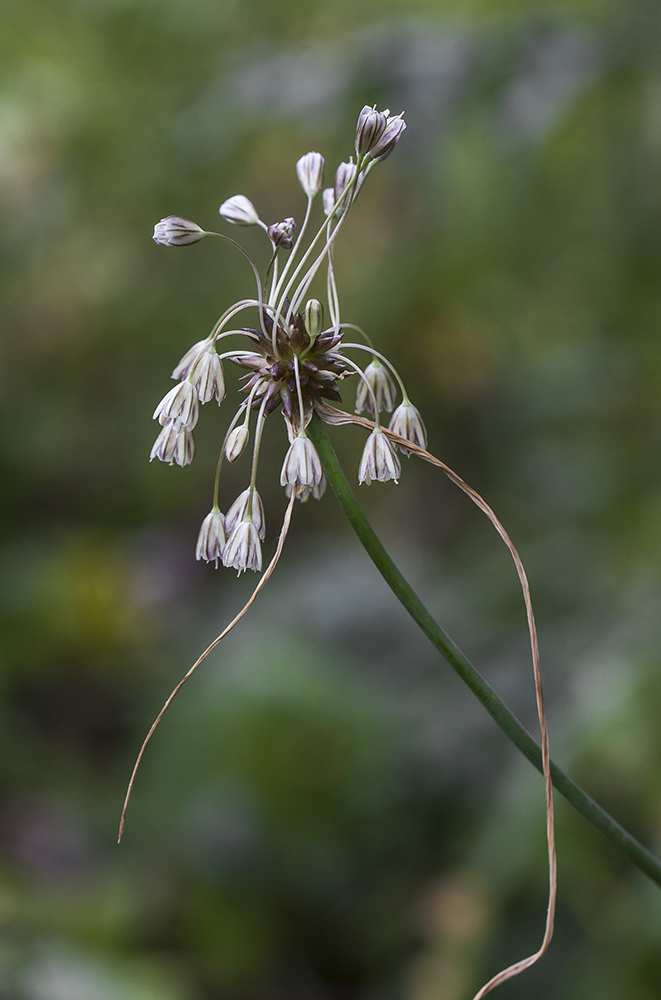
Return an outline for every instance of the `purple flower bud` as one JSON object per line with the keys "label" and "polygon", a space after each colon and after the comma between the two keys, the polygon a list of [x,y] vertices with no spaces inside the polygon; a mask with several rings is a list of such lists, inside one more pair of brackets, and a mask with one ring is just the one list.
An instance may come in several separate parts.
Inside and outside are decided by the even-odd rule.
{"label": "purple flower bud", "polygon": [[385,130],[378,141],[371,150],[371,157],[375,160],[383,160],[390,155],[406,127],[402,114],[389,117]]}
{"label": "purple flower bud", "polygon": [[388,111],[378,112],[375,107],[365,106],[360,113],[357,125],[355,144],[356,153],[359,158],[371,153],[386,129],[388,121]]}
{"label": "purple flower bud", "polygon": [[177,216],[169,216],[159,221],[154,228],[153,240],[159,245],[172,246],[183,246],[195,243],[202,239],[206,234],[198,225],[191,221]]}
{"label": "purple flower bud", "polygon": [[351,160],[348,162],[342,162],[336,170],[334,188],[334,199],[336,205],[339,200],[348,186],[354,179],[356,172],[356,166]]}
{"label": "purple flower bud", "polygon": [[267,230],[269,237],[275,246],[287,250],[291,249],[293,244],[293,233],[295,226],[295,220],[292,218],[287,218],[282,222],[269,226]]}
{"label": "purple flower bud", "polygon": [[319,153],[314,152],[310,152],[299,159],[296,165],[296,170],[299,182],[304,192],[308,197],[313,198],[318,194],[322,187],[323,183],[324,159]]}

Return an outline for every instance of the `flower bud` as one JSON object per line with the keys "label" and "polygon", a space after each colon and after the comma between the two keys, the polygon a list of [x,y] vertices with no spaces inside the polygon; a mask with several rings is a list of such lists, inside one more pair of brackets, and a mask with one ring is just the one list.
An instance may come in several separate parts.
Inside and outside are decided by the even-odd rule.
{"label": "flower bud", "polygon": [[195,243],[202,239],[206,234],[198,225],[191,221],[177,216],[169,216],[159,221],[154,228],[153,240],[159,245],[172,246],[183,246]]}
{"label": "flower bud", "polygon": [[389,117],[385,130],[378,141],[371,150],[371,155],[374,160],[383,160],[390,155],[406,127],[402,114]]}
{"label": "flower bud", "polygon": [[335,195],[334,188],[324,189],[322,198],[324,214],[327,217],[331,215],[334,209],[335,201]]}
{"label": "flower bud", "polygon": [[335,205],[338,203],[342,195],[348,186],[354,179],[356,172],[356,166],[351,160],[348,162],[342,162],[338,167],[335,175],[334,192]]}
{"label": "flower bud", "polygon": [[297,176],[303,190],[307,197],[313,198],[318,194],[321,189],[323,184],[324,158],[319,153],[313,152],[309,152],[298,160],[296,167]]}
{"label": "flower bud", "polygon": [[389,412],[393,410],[396,396],[396,386],[387,368],[375,358],[364,370],[364,379],[360,380],[356,396],[356,412],[360,413],[366,409],[369,413],[374,413],[374,401],[372,393],[376,399],[376,405],[379,412],[385,409]]}
{"label": "flower bud", "polygon": [[208,403],[214,396],[220,405],[225,396],[225,381],[222,363],[216,351],[215,346],[211,345],[196,357],[190,369],[189,378],[196,390],[201,403]]}
{"label": "flower bud", "polygon": [[223,552],[222,558],[224,566],[237,569],[239,574],[249,569],[259,573],[262,568],[262,557],[260,540],[255,524],[249,520],[241,520],[229,536]]}
{"label": "flower bud", "polygon": [[392,480],[397,482],[401,473],[401,466],[395,450],[390,442],[378,425],[367,439],[361,459],[358,472],[359,484],[364,482],[369,486],[374,479],[381,482]]}
{"label": "flower bud", "polygon": [[172,424],[175,431],[192,430],[196,425],[199,414],[199,404],[197,392],[191,382],[183,381],[171,389],[161,401],[154,412],[153,418],[158,420],[163,425]]}
{"label": "flower bud", "polygon": [[[395,409],[388,429],[425,449],[427,445],[426,429],[420,413],[414,405],[405,400]],[[411,452],[399,444],[400,452],[410,458]]]}
{"label": "flower bud", "polygon": [[243,452],[249,440],[249,429],[244,423],[242,425],[233,429],[228,436],[225,448],[225,453],[227,458],[230,463],[236,462]]}
{"label": "flower bud", "polygon": [[306,304],[304,312],[304,317],[305,327],[312,343],[316,338],[323,328],[324,311],[323,306],[317,299],[310,299]]}
{"label": "flower bud", "polygon": [[198,357],[209,345],[209,338],[196,343],[185,353],[171,374],[171,378],[178,381],[187,378],[194,363]]}
{"label": "flower bud", "polygon": [[248,198],[242,195],[237,195],[228,199],[220,206],[219,213],[226,221],[236,225],[249,226],[254,225],[259,223],[259,217],[254,207]]}
{"label": "flower bud", "polygon": [[226,542],[225,521],[223,514],[215,507],[206,517],[202,523],[198,537],[196,548],[196,559],[208,562],[215,561],[217,568],[219,559],[221,559]]}
{"label": "flower bud", "polygon": [[288,250],[292,249],[293,239],[293,233],[295,226],[295,220],[292,218],[287,218],[282,222],[269,226],[267,230],[268,236],[276,247]]}
{"label": "flower bud", "polygon": [[195,445],[192,432],[184,430],[177,431],[171,422],[162,428],[151,450],[150,461],[157,458],[161,461],[171,464],[175,463],[182,467],[192,463],[195,453]]}
{"label": "flower bud", "polygon": [[318,486],[323,478],[323,471],[320,459],[315,445],[305,434],[301,433],[294,439],[287,452],[282,468],[280,481],[282,486],[290,485],[294,488],[297,494],[305,488]]}
{"label": "flower bud", "polygon": [[356,153],[359,159],[370,153],[381,138],[387,126],[389,111],[378,112],[375,107],[365,106],[360,113],[357,125],[355,144]]}
{"label": "flower bud", "polygon": [[225,520],[225,529],[228,535],[232,532],[238,523],[249,515],[255,525],[260,539],[264,540],[266,532],[264,507],[259,493],[255,490],[248,488],[240,494],[228,510]]}

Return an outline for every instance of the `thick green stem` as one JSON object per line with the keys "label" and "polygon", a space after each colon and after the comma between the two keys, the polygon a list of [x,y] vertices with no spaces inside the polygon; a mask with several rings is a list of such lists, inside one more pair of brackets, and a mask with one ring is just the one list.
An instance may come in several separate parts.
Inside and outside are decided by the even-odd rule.
{"label": "thick green stem", "polygon": [[[328,482],[363,546],[388,585],[419,627],[481,702],[493,719],[508,737],[541,773],[542,769],[541,749],[538,745],[458,647],[434,619],[399,571],[379,540],[359,505],[340,466],[322,421],[315,414],[308,428],[308,435],[317,447]],[[621,849],[638,868],[661,886],[661,862],[643,846],[560,768],[552,761],[551,768],[553,784],[570,804]]]}

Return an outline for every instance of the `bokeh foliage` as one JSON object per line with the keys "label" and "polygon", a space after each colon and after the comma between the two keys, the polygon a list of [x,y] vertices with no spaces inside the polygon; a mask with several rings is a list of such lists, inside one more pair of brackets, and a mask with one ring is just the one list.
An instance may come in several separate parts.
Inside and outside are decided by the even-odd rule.
{"label": "bokeh foliage", "polygon": [[[431,447],[488,497],[523,551],[538,611],[555,757],[648,845],[661,848],[660,632],[661,140],[660,14],[656,3],[608,0],[539,3],[532,0],[312,0],[5,0],[0,18],[0,239],[2,327],[1,637],[0,992],[10,1000],[174,1000],[354,997],[460,1000],[501,965],[538,946],[546,881],[541,784],[412,628],[358,549],[330,496],[299,508],[283,562],[256,609],[176,703],[149,751],[121,849],[113,838],[126,779],[141,737],[175,679],[238,608],[251,583],[194,563],[194,535],[208,507],[215,455],[227,420],[205,410],[198,435],[198,458],[188,470],[147,464],[154,409],[176,360],[251,283],[243,261],[209,241],[182,251],[162,250],[148,239],[157,219],[176,212],[214,229],[221,200],[242,191],[270,222],[302,211],[293,162],[310,148],[324,152],[330,169],[349,154],[356,113],[364,102],[406,110],[409,127],[395,154],[372,177],[347,225],[337,262],[345,315],[366,327],[401,370],[429,425]],[[432,471],[409,461],[399,486],[374,487],[360,499],[425,600],[522,718],[535,725],[522,608],[513,571],[488,525]],[[539,968],[501,989],[503,997],[657,1000],[661,986],[661,897],[603,839],[559,802],[560,902],[557,940]],[[277,476],[286,438],[272,420],[259,481],[273,540],[284,503]],[[333,435],[348,472],[357,466],[360,433]],[[222,500],[228,504],[245,484],[243,465],[227,473]],[[246,245],[263,261],[262,234],[246,232]]]}

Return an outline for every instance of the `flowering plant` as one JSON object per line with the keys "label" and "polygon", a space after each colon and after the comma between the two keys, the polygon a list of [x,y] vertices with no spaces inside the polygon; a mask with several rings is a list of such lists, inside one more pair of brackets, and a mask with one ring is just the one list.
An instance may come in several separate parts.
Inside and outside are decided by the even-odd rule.
{"label": "flowering plant", "polygon": [[[483,704],[501,728],[544,775],[549,869],[549,895],[544,936],[538,951],[492,977],[475,995],[476,1000],[536,962],[547,949],[553,933],[556,892],[556,865],[552,784],[581,812],[629,855],[636,865],[661,884],[661,864],[550,760],[536,630],[528,581],[518,551],[490,506],[447,465],[427,451],[426,428],[397,371],[361,328],[342,318],[333,262],[334,247],[356,198],[372,170],[390,155],[406,128],[403,116],[365,106],[358,117],[353,156],[336,168],[333,185],[323,189],[324,158],[312,151],[298,159],[296,173],[308,203],[298,233],[294,217],[267,226],[247,196],[236,195],[222,202],[219,215],[231,225],[262,227],[269,241],[270,254],[263,277],[253,259],[238,242],[175,215],[162,219],[155,227],[153,240],[165,246],[187,246],[213,235],[234,245],[250,263],[256,286],[255,296],[240,299],[224,311],[207,337],[191,346],[171,374],[177,383],[163,398],[153,413],[161,426],[150,457],[185,467],[195,458],[194,432],[202,404],[225,401],[226,387],[223,360],[243,370],[240,404],[226,427],[216,471],[211,509],[201,524],[195,557],[241,571],[262,572],[262,545],[266,537],[266,516],[257,487],[258,463],[265,419],[279,409],[286,425],[289,446],[283,460],[280,482],[290,497],[276,549],[246,605],[185,674],[166,701],[142,744],[129,784],[120,825],[120,839],[136,773],[150,739],[174,697],[204,659],[245,614],[273,572],[282,552],[296,500],[321,499],[328,481],[367,552],[407,611]],[[348,423],[360,425],[369,432],[358,467],[358,483],[397,481],[401,473],[400,455],[415,455],[441,469],[488,517],[508,548],[518,574],[527,613],[541,740],[539,747],[417,598],[388,556],[359,507],[334,454],[323,424],[340,425]],[[248,485],[223,514],[218,502],[223,460],[236,463],[248,446],[252,435],[252,463]],[[326,309],[318,299],[309,297],[311,284],[322,269],[326,277]],[[345,381],[356,381],[355,414],[340,408]],[[316,231],[309,235],[314,200],[321,194],[323,217]],[[234,327],[235,318],[247,311],[253,312],[255,326]],[[218,349],[227,339],[239,336],[245,342],[243,348]],[[385,427],[380,417],[384,410],[393,414]],[[360,342],[346,338],[349,331],[362,337]],[[368,361],[361,367],[354,352]]]}

